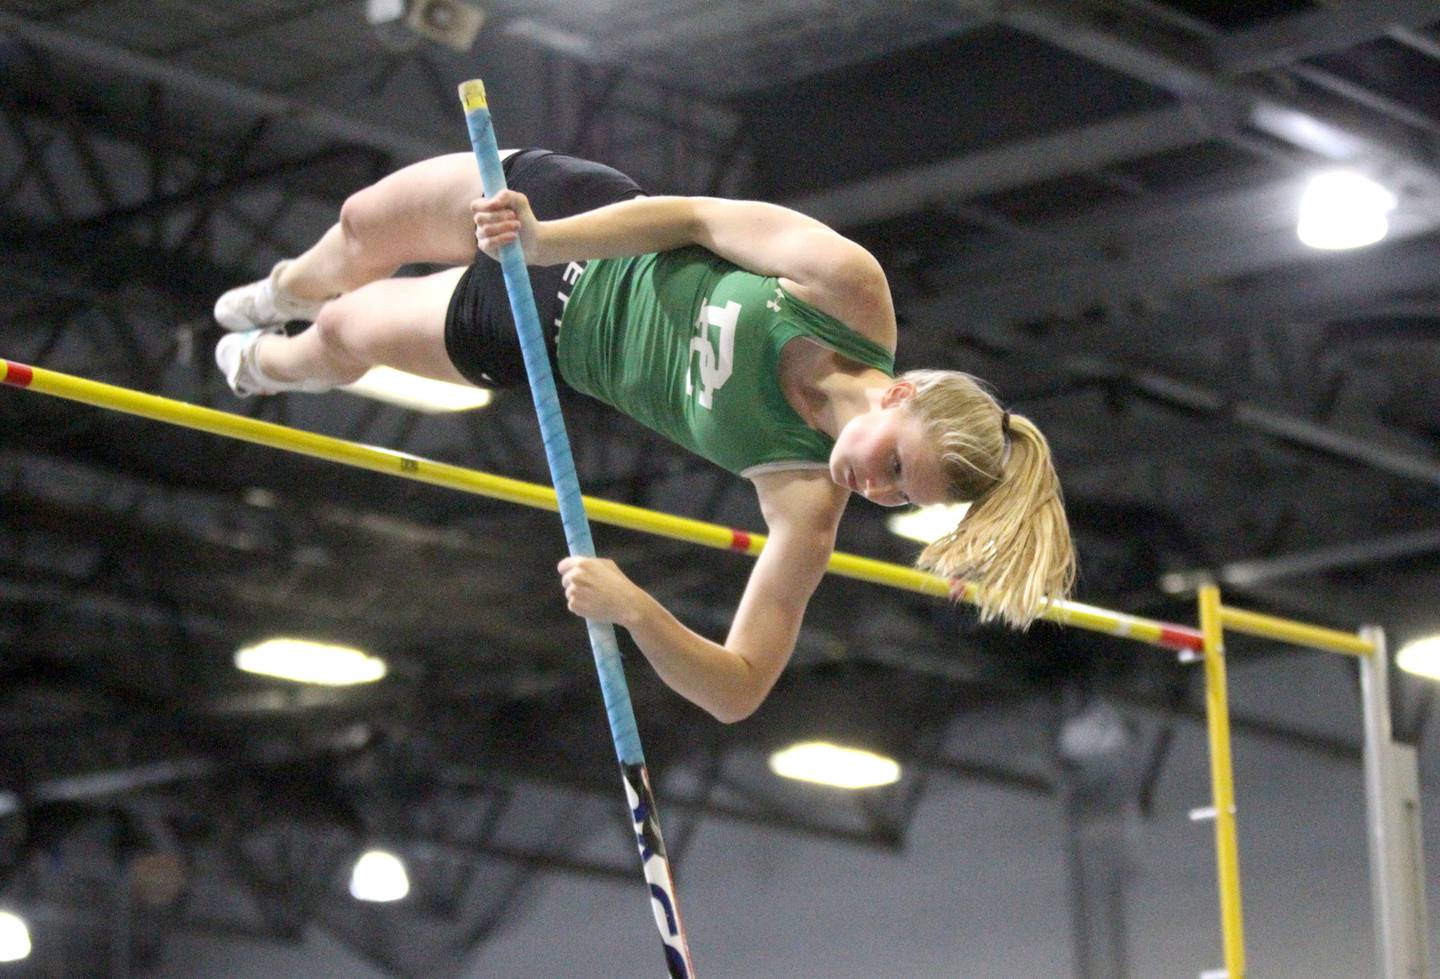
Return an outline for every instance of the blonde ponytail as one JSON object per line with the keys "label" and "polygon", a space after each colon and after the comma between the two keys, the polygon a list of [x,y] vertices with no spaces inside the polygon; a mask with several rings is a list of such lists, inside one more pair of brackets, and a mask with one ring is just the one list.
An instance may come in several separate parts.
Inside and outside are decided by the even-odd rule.
{"label": "blonde ponytail", "polygon": [[911,371],[901,377],[915,384],[915,395],[906,402],[940,447],[942,467],[956,500],[973,503],[955,530],[924,548],[917,562],[920,567],[976,586],[975,598],[982,622],[998,619],[1024,630],[1054,600],[1068,597],[1075,580],[1076,561],[1059,482],[1046,438],[1028,418],[1003,412],[993,397],[971,375],[947,371]]}

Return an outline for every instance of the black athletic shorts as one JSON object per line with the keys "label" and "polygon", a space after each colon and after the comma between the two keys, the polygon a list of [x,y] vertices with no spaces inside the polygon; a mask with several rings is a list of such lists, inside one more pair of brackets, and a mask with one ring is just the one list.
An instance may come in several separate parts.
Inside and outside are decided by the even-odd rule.
{"label": "black athletic shorts", "polygon": [[[445,327],[445,343],[448,356],[459,373],[478,386],[495,388],[527,385],[527,376],[500,264],[479,252],[456,286],[448,308]],[[568,216],[645,194],[630,177],[605,165],[532,147],[513,154],[502,161],[508,187],[526,195],[536,216],[542,220]],[[529,266],[532,287],[553,368],[558,321],[576,275],[574,270],[566,277],[567,265]]]}

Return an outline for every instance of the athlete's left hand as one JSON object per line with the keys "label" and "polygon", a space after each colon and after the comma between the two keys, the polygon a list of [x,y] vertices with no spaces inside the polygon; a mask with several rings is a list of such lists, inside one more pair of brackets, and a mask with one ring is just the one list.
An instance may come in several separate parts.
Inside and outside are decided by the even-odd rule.
{"label": "athlete's left hand", "polygon": [[476,246],[491,258],[499,260],[501,250],[505,245],[519,241],[528,264],[545,264],[538,260],[538,222],[525,195],[507,188],[491,198],[480,198],[471,202],[471,211],[476,230]]}
{"label": "athlete's left hand", "polygon": [[611,559],[570,556],[559,562],[558,569],[570,611],[585,618],[624,626],[643,605],[648,594],[628,578]]}

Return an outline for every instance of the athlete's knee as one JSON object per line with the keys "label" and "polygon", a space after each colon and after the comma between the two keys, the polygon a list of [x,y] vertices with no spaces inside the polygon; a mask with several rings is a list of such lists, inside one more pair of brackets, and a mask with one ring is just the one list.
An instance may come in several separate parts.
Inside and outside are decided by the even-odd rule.
{"label": "athlete's knee", "polygon": [[375,233],[381,222],[381,204],[373,187],[368,187],[349,196],[342,205],[340,210],[339,225],[347,253],[353,259],[362,257],[368,252],[374,251],[384,240],[385,235]]}
{"label": "athlete's knee", "polygon": [[373,364],[365,348],[363,315],[347,296],[326,303],[311,326],[330,372],[340,377],[337,383],[349,383],[359,379]]}
{"label": "athlete's knee", "polygon": [[396,175],[392,175],[347,196],[340,209],[339,226],[349,258],[363,266],[385,269],[386,273],[409,261],[418,260],[421,256],[404,254],[405,244],[413,239],[416,215],[411,197],[405,193],[405,185],[397,181]]}

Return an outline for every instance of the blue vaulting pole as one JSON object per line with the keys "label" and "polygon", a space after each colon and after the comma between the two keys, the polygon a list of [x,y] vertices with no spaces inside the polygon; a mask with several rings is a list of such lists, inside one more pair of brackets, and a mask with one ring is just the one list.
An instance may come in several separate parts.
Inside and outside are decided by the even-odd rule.
{"label": "blue vaulting pole", "polygon": [[[612,735],[632,813],[636,836],[671,979],[692,979],[694,973],[631,702],[613,625],[587,619],[587,627]],[[570,554],[574,556],[596,556],[522,248],[518,242],[501,248],[501,265],[519,338]],[[465,81],[458,87],[485,194],[490,198],[507,187],[482,81]]]}

